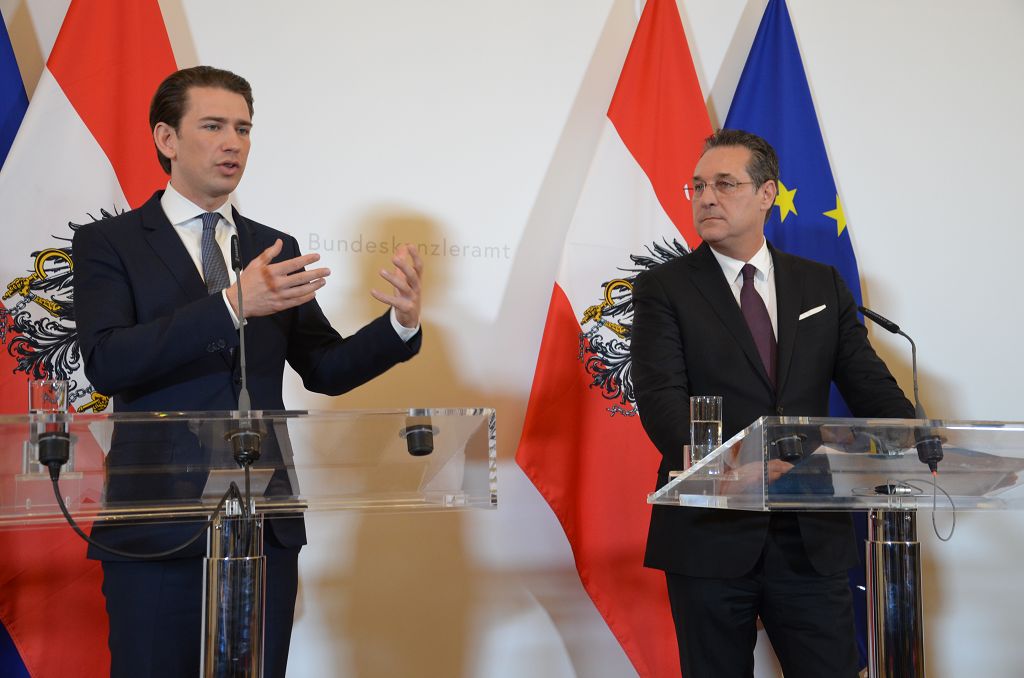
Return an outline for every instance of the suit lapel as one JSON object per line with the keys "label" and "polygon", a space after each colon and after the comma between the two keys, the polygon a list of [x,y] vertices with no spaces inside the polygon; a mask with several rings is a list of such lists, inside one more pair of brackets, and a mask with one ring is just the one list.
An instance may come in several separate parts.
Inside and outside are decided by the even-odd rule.
{"label": "suit lapel", "polygon": [[[162,261],[181,287],[187,300],[192,301],[201,299],[208,295],[207,287],[177,232],[167,218],[160,203],[162,191],[158,192],[140,208],[143,228],[147,231],[146,238],[158,259]],[[252,228],[246,219],[233,210],[237,230],[239,234],[239,246],[244,268],[255,255],[268,245],[255,249],[261,244],[255,242]],[[220,351],[221,355],[229,367],[236,358],[227,351]]]}
{"label": "suit lapel", "polygon": [[254,230],[248,219],[241,215],[237,209],[236,210],[232,204],[231,209],[231,213],[234,218],[234,228],[238,229],[239,239],[239,254],[242,258],[242,267],[244,268],[265,248],[256,249],[259,243],[254,242],[256,237]]}
{"label": "suit lapel", "polygon": [[252,226],[250,221],[243,216],[232,206],[232,211],[239,239],[239,248],[243,269],[260,253],[272,244],[272,242],[263,242],[256,230]]}
{"label": "suit lapel", "polygon": [[178,282],[189,301],[199,299],[209,293],[191,257],[182,242],[180,237],[168,220],[160,203],[160,197],[164,191],[159,191],[140,208],[143,228],[147,231],[146,238],[153,250],[156,257],[162,261]]}
{"label": "suit lapel", "polygon": [[766,387],[771,388],[771,382],[758,352],[752,336],[733,293],[719,265],[707,243],[703,243],[692,254],[686,257],[692,268],[692,279],[699,292],[707,301],[719,319],[738,343],[751,365],[760,376]]}
{"label": "suit lapel", "polygon": [[801,300],[801,288],[802,282],[799,275],[792,265],[792,261],[786,254],[781,253],[769,244],[774,264],[778,331],[777,354],[777,393],[781,394],[785,385],[792,359],[795,343]]}

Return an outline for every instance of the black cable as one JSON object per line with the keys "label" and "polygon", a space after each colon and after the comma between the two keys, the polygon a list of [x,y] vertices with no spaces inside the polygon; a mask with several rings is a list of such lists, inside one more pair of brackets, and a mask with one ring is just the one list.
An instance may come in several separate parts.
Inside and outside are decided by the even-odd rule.
{"label": "black cable", "polygon": [[122,551],[104,545],[90,538],[77,524],[68,511],[59,490],[59,479],[51,472],[51,481],[59,507],[67,522],[78,535],[89,544],[107,553],[121,557],[136,560],[155,560],[169,557],[189,547],[205,534],[221,511],[229,497],[240,499],[240,493],[236,484],[232,482],[227,490],[221,498],[207,522],[195,535],[186,542],[174,548],[161,552],[144,554]]}

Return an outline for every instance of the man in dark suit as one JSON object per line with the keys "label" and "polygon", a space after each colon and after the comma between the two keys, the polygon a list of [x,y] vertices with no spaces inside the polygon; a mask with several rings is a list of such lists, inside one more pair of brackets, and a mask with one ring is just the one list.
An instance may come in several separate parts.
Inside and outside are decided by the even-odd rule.
{"label": "man in dark suit", "polygon": [[[763,415],[827,416],[830,384],[834,381],[856,417],[913,417],[915,411],[871,346],[850,292],[834,268],[779,252],[764,239],[764,225],[777,195],[778,161],[774,149],[760,137],[736,130],[721,130],[708,138],[694,173],[693,220],[703,243],[693,252],[639,275],[633,288],[634,315],[631,348],[637,403],[644,428],[663,456],[657,486],[667,483],[669,471],[683,468],[683,446],[689,442],[689,396],[723,396],[723,437],[727,439]],[[858,550],[850,517],[839,513],[779,514],[654,506],[644,564],[665,571],[685,678],[736,678],[752,676],[757,617],[761,618],[787,678],[853,678],[858,672],[852,605],[845,571],[858,563]],[[769,470],[769,481],[782,476],[791,465],[774,459]]]}
{"label": "man in dark suit", "polygon": [[[246,322],[248,384],[254,410],[282,410],[282,376],[287,361],[311,391],[337,395],[365,382],[418,353],[422,262],[415,251],[402,245],[393,256],[394,269],[382,272],[393,293],[371,292],[391,309],[349,337],[343,338],[332,328],[314,298],[330,272],[324,268],[307,269],[320,255],[301,255],[295,238],[242,216],[227,201],[244,173],[249,148],[253,109],[251,88],[243,78],[223,70],[200,66],[172,74],[157,88],[149,117],[159,161],[170,176],[168,185],[138,209],[80,228],[74,240],[76,318],[86,375],[98,391],[113,396],[115,412],[179,410],[209,412],[237,409],[241,382],[238,325]],[[203,541],[157,562],[117,557],[91,547],[89,556],[103,561],[113,676],[197,676],[200,667]],[[203,470],[224,445],[222,436],[183,423],[170,426],[127,425],[116,428],[107,460],[107,503],[196,498],[207,480]],[[302,517],[267,520],[264,537],[267,566],[265,676],[284,676],[297,588],[297,556],[306,539]],[[97,527],[92,536],[102,543],[136,553],[160,552],[180,545],[196,530],[195,523],[125,527]],[[264,461],[280,468],[285,440],[272,429],[264,442]],[[232,235],[238,237],[243,270],[237,280],[227,266]],[[272,479],[267,494],[289,495],[297,491],[280,470]],[[237,305],[237,286],[244,290],[244,320]],[[164,466],[186,471],[168,475]]]}

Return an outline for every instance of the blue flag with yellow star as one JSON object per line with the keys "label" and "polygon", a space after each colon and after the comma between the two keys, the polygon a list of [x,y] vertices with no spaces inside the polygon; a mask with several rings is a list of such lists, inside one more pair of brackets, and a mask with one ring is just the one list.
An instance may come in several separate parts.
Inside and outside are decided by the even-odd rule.
{"label": "blue flag with yellow star", "polygon": [[[782,251],[836,266],[859,306],[861,302],[860,279],[845,217],[825,148],[789,14],[784,0],[769,0],[726,118],[725,127],[749,131],[764,137],[777,151],[780,163],[779,194],[765,231],[767,239]],[[832,416],[851,416],[834,387],[830,408]]]}
{"label": "blue flag with yellow star", "polygon": [[[766,238],[780,250],[835,266],[850,289],[858,305],[862,304],[859,274],[844,213],[828,158],[789,14],[784,0],[770,0],[758,29],[725,122],[725,127],[745,130],[762,136],[777,150],[780,163],[779,193],[765,230]],[[866,664],[867,643],[865,577],[863,568],[857,567],[850,573],[862,666]],[[851,416],[848,408],[833,384],[830,400],[830,415]],[[854,520],[860,537],[866,538],[866,522],[863,515],[857,515]]]}

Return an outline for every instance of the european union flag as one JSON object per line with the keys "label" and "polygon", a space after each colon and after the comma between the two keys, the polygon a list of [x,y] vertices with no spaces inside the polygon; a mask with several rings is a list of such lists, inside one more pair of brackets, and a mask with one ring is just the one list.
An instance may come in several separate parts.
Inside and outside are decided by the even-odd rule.
{"label": "european union flag", "polygon": [[[832,173],[789,14],[784,0],[769,0],[739,82],[724,127],[745,130],[762,136],[777,150],[780,163],[779,195],[765,230],[767,238],[780,250],[832,265],[838,270],[859,306],[861,302],[860,279],[843,208]],[[866,605],[863,568],[850,571],[862,664],[866,664]],[[830,400],[831,416],[851,416],[834,385]],[[854,520],[862,537],[867,535],[864,517]]]}
{"label": "european union flag", "polygon": [[[764,137],[777,150],[780,163],[779,195],[765,230],[767,239],[783,251],[835,266],[860,306],[861,294],[859,274],[842,205],[831,170],[789,14],[784,0],[769,0],[742,74],[724,126],[749,131]],[[849,410],[833,386],[830,410],[833,416],[850,416]]]}
{"label": "european union flag", "polygon": [[0,165],[2,167],[28,105],[28,100],[5,23],[0,19]]}

